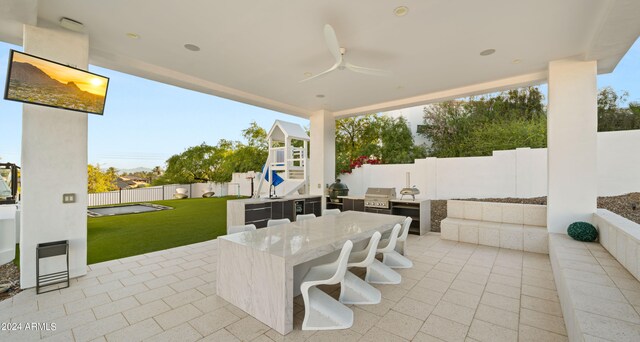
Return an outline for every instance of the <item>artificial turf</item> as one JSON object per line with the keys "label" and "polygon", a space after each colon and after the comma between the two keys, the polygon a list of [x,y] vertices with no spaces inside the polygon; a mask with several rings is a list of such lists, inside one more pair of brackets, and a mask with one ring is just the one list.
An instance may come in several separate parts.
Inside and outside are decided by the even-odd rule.
{"label": "artificial turf", "polygon": [[214,239],[218,236],[226,234],[226,201],[236,197],[222,198],[201,198],[150,202],[171,207],[175,209],[144,213],[88,218],[88,264],[111,260]]}

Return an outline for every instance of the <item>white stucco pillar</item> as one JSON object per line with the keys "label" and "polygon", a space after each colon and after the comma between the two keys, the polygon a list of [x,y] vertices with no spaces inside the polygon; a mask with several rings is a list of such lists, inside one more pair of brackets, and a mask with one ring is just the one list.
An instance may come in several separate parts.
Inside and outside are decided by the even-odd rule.
{"label": "white stucco pillar", "polygon": [[547,224],[550,232],[565,233],[569,224],[576,221],[591,221],[596,208],[597,196],[597,87],[597,61],[558,60],[549,63],[548,112],[548,193]]}
{"label": "white stucco pillar", "polygon": [[[334,182],[335,178],[335,120],[333,113],[323,110],[313,113],[310,119],[310,135],[311,139],[310,146],[310,194],[323,195],[325,190],[326,184],[330,184]],[[323,196],[323,209],[325,199]]]}
{"label": "white stucco pillar", "polygon": [[[70,240],[70,275],[74,277],[86,274],[87,256],[87,114],[65,110],[26,104],[23,106],[22,141],[22,193],[21,232],[20,236],[21,284],[22,288],[34,287],[36,283],[36,247],[38,243],[62,240]],[[65,30],[56,30],[24,25],[24,51],[28,53],[82,69],[88,69],[88,36]],[[50,272],[57,269],[64,261],[59,257],[54,257],[41,263],[41,272]],[[63,194],[72,193],[76,196],[76,203],[63,204]]]}

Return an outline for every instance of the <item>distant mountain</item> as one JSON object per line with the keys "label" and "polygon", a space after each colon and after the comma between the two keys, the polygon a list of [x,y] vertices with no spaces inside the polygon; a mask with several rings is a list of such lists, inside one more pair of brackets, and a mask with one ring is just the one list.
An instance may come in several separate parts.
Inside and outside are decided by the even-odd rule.
{"label": "distant mountain", "polygon": [[123,173],[132,174],[138,172],[151,172],[152,170],[151,168],[141,167],[136,167],[138,168],[126,169],[119,169],[119,173]]}
{"label": "distant mountain", "polygon": [[[52,78],[35,66],[29,63],[13,62],[11,69],[11,80],[18,81],[34,85],[47,86],[64,86],[66,85]],[[77,87],[74,83],[73,86]]]}

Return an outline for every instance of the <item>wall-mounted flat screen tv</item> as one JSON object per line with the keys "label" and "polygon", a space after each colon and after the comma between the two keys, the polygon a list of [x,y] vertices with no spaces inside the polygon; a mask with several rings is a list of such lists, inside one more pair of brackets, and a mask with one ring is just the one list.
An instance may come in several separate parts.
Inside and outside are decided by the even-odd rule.
{"label": "wall-mounted flat screen tv", "polygon": [[104,110],[109,78],[42,58],[13,50],[11,51],[4,96],[6,100],[16,101],[102,115]]}

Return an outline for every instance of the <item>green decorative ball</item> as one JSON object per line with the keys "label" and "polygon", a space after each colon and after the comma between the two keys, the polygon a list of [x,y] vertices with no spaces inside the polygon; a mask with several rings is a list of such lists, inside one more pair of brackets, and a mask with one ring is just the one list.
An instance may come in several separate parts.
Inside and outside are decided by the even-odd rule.
{"label": "green decorative ball", "polygon": [[598,237],[598,232],[596,228],[591,224],[587,222],[575,222],[570,224],[567,230],[568,235],[574,239],[580,241],[587,242],[591,242],[595,241]]}

